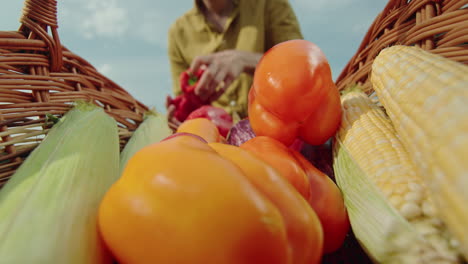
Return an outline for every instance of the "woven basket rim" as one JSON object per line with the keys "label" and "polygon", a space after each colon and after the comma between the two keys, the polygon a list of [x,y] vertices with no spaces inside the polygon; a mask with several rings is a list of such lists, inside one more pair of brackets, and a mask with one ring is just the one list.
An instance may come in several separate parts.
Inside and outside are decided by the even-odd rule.
{"label": "woven basket rim", "polygon": [[373,91],[368,80],[373,60],[383,48],[395,45],[415,45],[429,51],[446,57],[464,64],[468,64],[468,0],[413,0],[409,1],[395,0],[389,0],[384,8],[375,18],[368,29],[356,51],[351,57],[337,77],[335,82],[340,91],[351,85],[360,84],[364,86],[367,92]]}
{"label": "woven basket rim", "polygon": [[62,116],[73,106],[73,102],[82,100],[91,102],[101,107],[110,116],[115,119],[118,125],[121,148],[125,145],[132,133],[143,120],[144,115],[149,109],[146,105],[134,98],[129,92],[101,73],[88,61],[68,49],[61,43],[58,31],[57,14],[57,0],[25,0],[20,20],[20,26],[16,31],[8,30],[0,31],[0,187],[11,176],[26,157],[41,141],[48,132],[47,115]]}

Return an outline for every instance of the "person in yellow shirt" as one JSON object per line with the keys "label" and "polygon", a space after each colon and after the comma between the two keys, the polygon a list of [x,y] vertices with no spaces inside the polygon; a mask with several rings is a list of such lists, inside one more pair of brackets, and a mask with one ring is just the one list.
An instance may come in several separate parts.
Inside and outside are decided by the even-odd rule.
{"label": "person in yellow shirt", "polygon": [[[303,38],[297,18],[288,0],[195,0],[194,7],[176,20],[170,27],[168,37],[168,54],[170,62],[174,94],[178,96],[181,92],[179,77],[182,72],[188,69],[192,72],[196,72],[200,68],[204,66],[205,70],[194,93],[204,100],[209,98],[213,100],[212,105],[221,107],[231,114],[243,118],[247,116],[247,104],[248,92],[252,83],[252,79],[255,68],[263,53],[278,43],[289,40]],[[166,105],[169,119],[177,123],[173,117],[174,105]]]}

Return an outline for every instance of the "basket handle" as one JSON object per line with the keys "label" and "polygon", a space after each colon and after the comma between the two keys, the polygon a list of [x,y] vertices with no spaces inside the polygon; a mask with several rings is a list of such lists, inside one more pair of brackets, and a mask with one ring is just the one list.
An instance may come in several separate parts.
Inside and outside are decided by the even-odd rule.
{"label": "basket handle", "polygon": [[[19,31],[27,34],[29,39],[39,39],[44,41],[48,49],[50,64],[50,70],[54,72],[59,71],[62,66],[62,48],[57,30],[58,26],[57,19],[57,0],[25,0],[22,15],[20,19],[21,25]],[[51,35],[47,32],[50,28]]]}

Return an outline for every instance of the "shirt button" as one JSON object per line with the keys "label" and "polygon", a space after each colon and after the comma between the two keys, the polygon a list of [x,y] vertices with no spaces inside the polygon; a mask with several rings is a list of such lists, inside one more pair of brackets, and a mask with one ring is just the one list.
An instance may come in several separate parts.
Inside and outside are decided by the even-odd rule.
{"label": "shirt button", "polygon": [[236,106],[237,104],[237,102],[233,100],[230,101],[230,106]]}

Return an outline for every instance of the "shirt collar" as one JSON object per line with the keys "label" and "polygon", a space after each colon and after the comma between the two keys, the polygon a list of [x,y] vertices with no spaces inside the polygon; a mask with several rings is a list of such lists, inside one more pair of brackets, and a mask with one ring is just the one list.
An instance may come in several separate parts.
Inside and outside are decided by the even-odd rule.
{"label": "shirt collar", "polygon": [[[203,5],[202,0],[195,0],[194,3],[194,5],[195,11],[201,14],[201,9]],[[239,4],[239,0],[232,0],[233,3],[236,8]]]}
{"label": "shirt collar", "polygon": [[[202,0],[194,0],[194,6],[192,10],[192,11],[195,15],[200,21],[200,23],[196,23],[195,26],[195,30],[198,30],[196,31],[201,32],[204,28],[206,25],[207,27],[206,23],[205,18],[202,12],[201,8],[203,8],[203,5]],[[234,12],[237,12],[237,9],[239,5],[239,1],[241,0],[232,0],[232,1],[234,5]]]}

